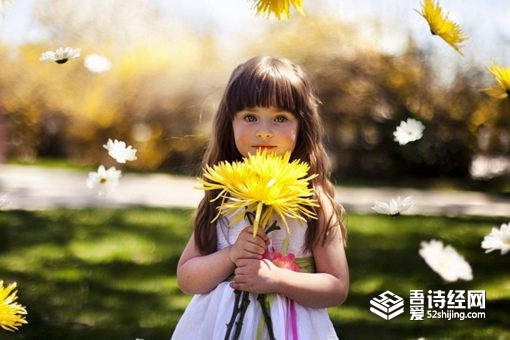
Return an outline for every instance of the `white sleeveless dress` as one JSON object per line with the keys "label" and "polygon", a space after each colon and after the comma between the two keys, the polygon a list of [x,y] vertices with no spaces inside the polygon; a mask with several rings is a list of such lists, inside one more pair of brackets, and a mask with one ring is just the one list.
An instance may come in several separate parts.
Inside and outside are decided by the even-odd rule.
{"label": "white sleeveless dress", "polygon": [[[227,281],[221,283],[209,293],[194,295],[179,321],[174,331],[171,340],[211,340],[224,340],[227,330],[227,325],[231,319],[236,295]],[[315,309],[303,306],[281,295],[275,294],[268,294],[266,298],[269,308],[274,336],[276,340],[285,340],[338,339],[326,308]],[[279,221],[281,228],[267,233],[276,252],[288,254],[293,253],[298,261],[305,258],[312,263],[311,254],[303,252],[306,229],[306,224],[296,220],[289,220],[290,235],[283,224]],[[268,327],[264,321],[261,305],[257,299],[258,295],[249,293],[249,303],[243,320],[239,339],[253,340],[260,339],[269,339]],[[246,221],[242,220],[234,225],[228,226],[229,221],[224,218],[216,224],[218,239],[218,250],[234,243],[240,231],[248,225]],[[313,271],[310,267],[301,271]],[[236,330],[234,325],[230,338]]]}

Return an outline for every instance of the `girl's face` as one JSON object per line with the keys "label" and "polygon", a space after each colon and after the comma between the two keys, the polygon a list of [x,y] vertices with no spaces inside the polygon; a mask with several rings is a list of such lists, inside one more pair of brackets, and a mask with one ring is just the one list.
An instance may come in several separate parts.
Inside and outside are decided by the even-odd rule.
{"label": "girl's face", "polygon": [[293,113],[272,107],[258,107],[237,111],[234,117],[233,124],[234,136],[236,147],[243,157],[256,153],[258,149],[266,149],[275,153],[281,155],[288,151],[292,152],[295,148],[299,125],[297,119]]}

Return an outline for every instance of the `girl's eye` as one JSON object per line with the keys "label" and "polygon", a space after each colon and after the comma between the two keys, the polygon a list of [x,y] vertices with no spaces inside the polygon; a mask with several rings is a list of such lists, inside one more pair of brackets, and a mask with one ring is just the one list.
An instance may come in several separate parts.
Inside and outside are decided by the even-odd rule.
{"label": "girl's eye", "polygon": [[283,116],[277,116],[275,119],[276,122],[281,123],[282,123],[288,120],[287,117]]}
{"label": "girl's eye", "polygon": [[245,114],[244,116],[244,120],[248,122],[255,122],[257,119],[255,115],[251,114]]}

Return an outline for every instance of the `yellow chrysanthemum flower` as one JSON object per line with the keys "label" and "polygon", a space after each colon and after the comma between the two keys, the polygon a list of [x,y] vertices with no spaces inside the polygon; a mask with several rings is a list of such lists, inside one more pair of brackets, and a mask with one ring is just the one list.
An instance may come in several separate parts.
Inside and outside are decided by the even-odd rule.
{"label": "yellow chrysanthemum flower", "polygon": [[439,36],[458,52],[459,54],[463,55],[463,54],[459,46],[470,37],[464,34],[458,24],[448,19],[447,14],[443,14],[443,12],[437,1],[429,0],[423,0],[421,11],[415,10],[422,16],[423,16],[428,23],[432,34]]}
{"label": "yellow chrysanthemum flower", "polygon": [[202,190],[220,190],[220,192],[213,200],[222,199],[216,219],[221,215],[235,216],[232,223],[238,222],[248,213],[254,214],[253,233],[255,237],[259,226],[267,227],[273,215],[279,216],[289,232],[286,218],[296,218],[305,222],[307,218],[317,218],[312,208],[318,206],[313,197],[313,189],[307,183],[317,175],[308,175],[309,167],[307,163],[297,160],[290,162],[290,152],[280,156],[273,153],[268,153],[264,150],[248,157],[241,162],[222,162],[212,167],[206,167],[202,178],[197,179],[203,186]]}
{"label": "yellow chrysanthemum flower", "polygon": [[285,19],[283,20],[288,20],[290,12],[290,5],[292,5],[301,15],[305,15],[303,8],[303,0],[255,0],[255,6],[258,14],[263,13],[268,15],[273,13],[278,20]]}
{"label": "yellow chrysanthemum flower", "polygon": [[483,91],[492,96],[497,98],[502,99],[506,97],[510,98],[510,68],[501,67],[494,62],[491,66],[487,67],[488,71],[494,76],[499,86],[493,86]]}
{"label": "yellow chrysanthemum flower", "polygon": [[22,324],[26,324],[25,316],[27,312],[25,307],[16,302],[17,298],[16,283],[11,284],[4,289],[3,281],[0,281],[0,327],[8,331],[14,331],[18,329]]}

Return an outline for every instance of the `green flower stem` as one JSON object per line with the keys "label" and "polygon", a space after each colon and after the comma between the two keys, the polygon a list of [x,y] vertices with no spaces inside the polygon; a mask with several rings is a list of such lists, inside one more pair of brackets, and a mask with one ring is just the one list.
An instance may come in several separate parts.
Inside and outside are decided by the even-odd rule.
{"label": "green flower stem", "polygon": [[239,303],[241,295],[241,291],[237,290],[234,290],[235,298],[234,304],[230,321],[227,325],[227,329],[224,340],[229,340],[235,321],[237,317],[237,314],[239,314],[240,308]]}
{"label": "green flower stem", "polygon": [[236,340],[240,339],[240,335],[243,324],[244,317],[247,310],[247,308],[250,302],[249,299],[249,292],[243,291],[242,296],[240,308],[240,314],[239,319],[236,323],[236,330],[234,334],[234,340]]}
{"label": "green flower stem", "polygon": [[259,294],[257,298],[261,306],[262,312],[264,319],[264,321],[267,326],[269,336],[270,340],[275,340],[274,331],[272,325],[272,320],[269,311],[268,312],[266,301],[267,303],[266,295],[264,294]]}

